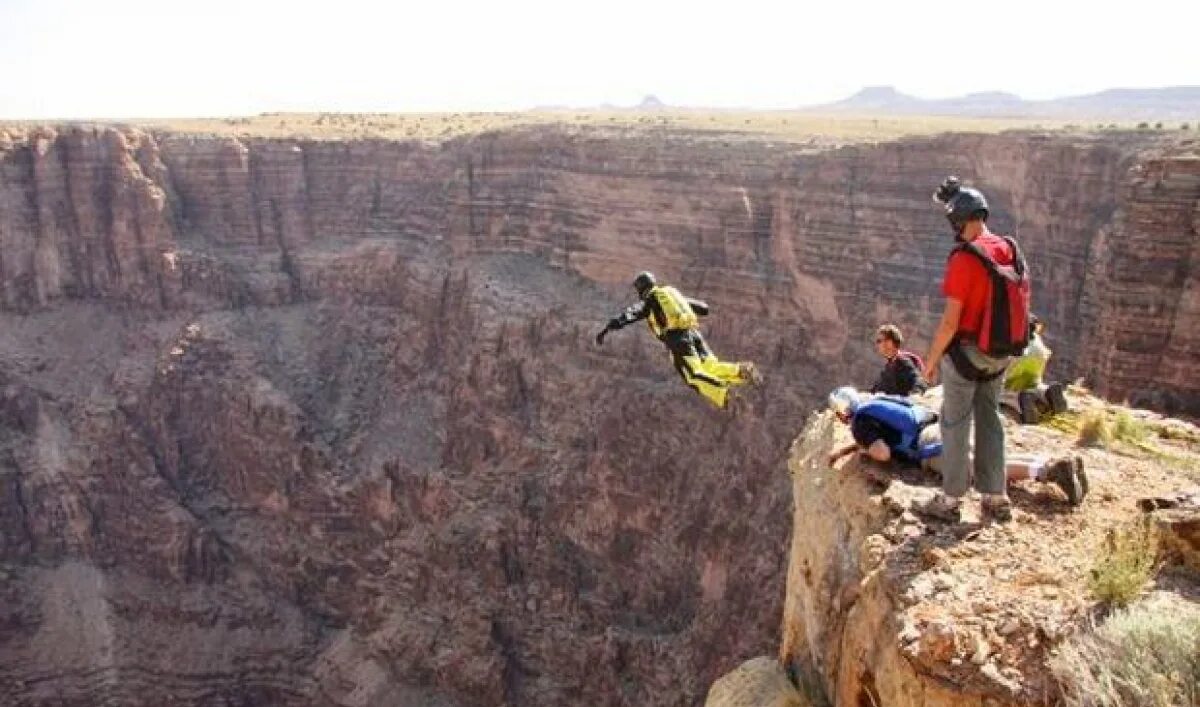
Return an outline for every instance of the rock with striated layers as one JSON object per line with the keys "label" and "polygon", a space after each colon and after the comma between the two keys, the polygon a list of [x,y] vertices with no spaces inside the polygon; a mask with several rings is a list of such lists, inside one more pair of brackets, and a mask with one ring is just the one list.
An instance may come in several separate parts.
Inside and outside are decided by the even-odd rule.
{"label": "rock with striated layers", "polygon": [[[1129,303],[1104,291],[1089,239],[1114,238],[1148,197],[1131,171],[1150,137],[948,136],[822,152],[687,134],[572,132],[543,128],[482,135],[441,143],[202,137],[111,128],[8,129],[0,144],[0,570],[5,578],[0,609],[0,703],[55,704],[698,704],[717,675],[775,643],[790,491],[782,471],[796,423],[834,384],[872,377],[869,334],[881,319],[896,319],[919,341],[940,313],[936,284],[950,240],[927,193],[949,170],[978,178],[995,202],[997,228],[1019,231],[1035,264],[1060,376],[1080,374],[1103,341],[1088,326]],[[639,326],[593,346],[595,328],[630,302],[629,277],[645,267],[714,305],[704,330],[719,355],[758,360],[770,384],[749,391],[736,415],[711,411],[678,381],[663,350]],[[917,539],[922,525],[901,513],[863,536],[861,556],[835,568],[846,576],[879,565],[893,542]],[[1188,380],[1140,360],[1104,390],[1169,381],[1185,407],[1196,395]],[[837,611],[863,604],[878,589],[837,586]],[[1176,336],[1172,360],[1195,361],[1195,347]],[[1180,304],[1174,329],[1187,332],[1192,310]],[[1186,184],[1173,181],[1171,204],[1186,203]],[[929,599],[955,593],[929,580]],[[1175,286],[1168,281],[1155,296],[1170,301]]]}
{"label": "rock with striated layers", "polygon": [[174,247],[174,230],[156,147],[150,137],[137,131],[123,132],[112,129],[67,130],[39,129],[27,134],[24,144],[12,145],[0,154],[0,246],[4,303],[8,309],[25,310],[62,297],[125,297],[152,307],[166,304],[177,286],[162,256]]}
{"label": "rock with striated layers", "polygon": [[873,366],[868,334],[879,321],[896,320],[921,346],[941,314],[937,285],[951,240],[927,193],[948,172],[958,173],[984,189],[993,205],[993,227],[1022,239],[1034,271],[1035,307],[1051,325],[1052,373],[1067,380],[1084,375],[1100,392],[1177,410],[1195,410],[1198,392],[1190,372],[1200,350],[1188,263],[1196,244],[1197,159],[1188,147],[1150,136],[950,135],[823,151],[745,141],[731,143],[667,133],[614,136],[539,128],[461,138],[433,148],[420,143],[189,136],[103,128],[36,130],[10,138],[0,156],[4,293],[8,308],[25,309],[62,297],[115,297],[168,307],[200,301],[278,303],[318,295],[323,289],[303,263],[309,252],[377,238],[408,251],[414,241],[456,258],[503,252],[533,254],[550,264],[622,290],[631,272],[647,264],[687,288],[699,288],[742,322],[728,334],[785,362],[797,348],[856,362],[849,372],[866,382]]}
{"label": "rock with striated layers", "polygon": [[1127,397],[1133,404],[1193,415],[1200,414],[1197,396],[1196,354],[1200,351],[1200,271],[1200,154],[1156,155],[1135,165],[1122,185],[1121,210],[1114,219],[1116,228],[1102,229],[1093,249],[1097,284],[1091,296],[1095,298],[1086,363],[1097,371],[1094,375],[1100,389]]}

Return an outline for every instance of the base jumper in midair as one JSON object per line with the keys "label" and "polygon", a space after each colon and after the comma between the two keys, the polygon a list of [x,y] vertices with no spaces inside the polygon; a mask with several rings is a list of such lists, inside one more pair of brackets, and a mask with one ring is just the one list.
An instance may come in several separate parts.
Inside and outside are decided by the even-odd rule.
{"label": "base jumper in midair", "polygon": [[672,355],[674,365],[686,384],[719,409],[724,409],[728,402],[729,389],[750,382],[761,383],[761,376],[752,362],[721,362],[708,348],[699,330],[698,316],[707,316],[710,307],[704,302],[686,297],[674,287],[658,284],[652,272],[642,272],[636,276],[633,284],[640,300],[609,321],[604,329],[597,334],[596,341],[599,346],[608,332],[618,330],[639,320],[645,319],[655,337],[662,341]]}

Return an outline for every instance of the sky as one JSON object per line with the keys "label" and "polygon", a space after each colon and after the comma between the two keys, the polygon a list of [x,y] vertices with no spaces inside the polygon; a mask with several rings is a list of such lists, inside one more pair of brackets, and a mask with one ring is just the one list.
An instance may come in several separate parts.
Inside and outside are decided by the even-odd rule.
{"label": "sky", "polygon": [[0,0],[0,119],[141,118],[249,115],[270,111],[398,112],[520,110],[543,106],[633,105],[650,93],[673,106],[784,109],[841,100],[864,86],[887,85],[923,98],[951,97],[979,91],[1007,91],[1031,100],[1076,95],[1117,87],[1200,85],[1200,0],[1146,0],[1108,3],[1047,0],[932,2],[705,0],[514,0],[474,1],[261,0]]}

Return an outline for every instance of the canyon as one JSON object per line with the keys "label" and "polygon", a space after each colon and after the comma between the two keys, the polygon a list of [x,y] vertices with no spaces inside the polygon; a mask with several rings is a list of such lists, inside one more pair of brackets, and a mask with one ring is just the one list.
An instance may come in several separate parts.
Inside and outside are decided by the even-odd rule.
{"label": "canyon", "polygon": [[[124,126],[0,126],[0,626],[0,700],[7,704],[437,705],[699,704],[712,682],[746,657],[772,652],[784,608],[792,503],[787,446],[831,386],[874,378],[873,327],[892,320],[923,348],[940,314],[938,283],[951,236],[929,193],[951,172],[982,188],[993,204],[993,228],[1019,237],[1033,268],[1036,310],[1048,321],[1054,376],[1083,380],[1100,395],[1181,415],[1200,416],[1200,252],[1200,145],[1183,137],[1141,132],[952,134],[840,145],[799,143],[696,130],[531,126],[434,141],[209,135]],[[704,333],[722,358],[757,360],[768,378],[732,415],[709,409],[679,382],[660,346],[640,330],[624,330],[597,347],[592,335],[632,299],[631,276],[645,267],[713,306]]]}

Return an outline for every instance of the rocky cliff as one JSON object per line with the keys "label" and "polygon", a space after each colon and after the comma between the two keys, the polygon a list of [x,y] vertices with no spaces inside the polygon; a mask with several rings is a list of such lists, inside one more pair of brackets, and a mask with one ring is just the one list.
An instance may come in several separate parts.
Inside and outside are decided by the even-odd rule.
{"label": "rocky cliff", "polygon": [[[782,601],[789,492],[782,470],[796,422],[834,382],[870,378],[869,337],[877,321],[896,320],[922,339],[937,318],[936,283],[949,239],[927,193],[949,171],[979,180],[996,204],[996,223],[1027,243],[1061,376],[1087,375],[1111,395],[1154,394],[1159,405],[1196,409],[1194,276],[1177,259],[1194,252],[1197,190],[1188,146],[1137,136],[954,135],[827,150],[689,132],[524,129],[435,143],[208,137],[109,127],[0,130],[0,561],[5,575],[0,670],[5,703],[484,704],[694,704],[731,661],[772,644]],[[647,266],[715,305],[705,331],[719,354],[760,360],[770,382],[734,417],[708,410],[674,379],[660,350],[640,331],[621,332],[599,350],[590,340],[596,326],[627,302],[629,275]],[[1169,355],[1125,356],[1141,340],[1147,310],[1170,339]],[[1137,282],[1161,264],[1142,243],[1177,265],[1176,277]]]}
{"label": "rocky cliff", "polygon": [[[1161,531],[1162,572],[1152,588],[1196,607],[1200,510],[1200,430],[1141,411],[1124,411],[1151,433],[1147,440],[1105,448],[1076,446],[1076,432],[1068,426],[1022,426],[1006,421],[1009,454],[1077,455],[1084,460],[1092,489],[1080,508],[1071,509],[1056,485],[1032,481],[1009,483],[1009,494],[1015,504],[1014,522],[1002,525],[979,522],[977,505],[969,500],[961,525],[922,518],[915,507],[937,489],[937,476],[858,459],[831,466],[828,453],[849,441],[849,431],[828,412],[814,413],[793,445],[789,467],[793,477],[795,507],[779,661],[749,663],[761,688],[752,699],[727,704],[748,707],[799,700],[792,686],[764,678],[782,667],[816,704],[934,707],[944,705],[1026,705],[1058,703],[1063,689],[1047,664],[1066,638],[1102,623],[1108,614],[1087,585],[1111,531],[1149,516]],[[1070,397],[1074,410],[1101,410],[1106,404],[1082,394]],[[716,684],[707,704],[711,707],[726,705]],[[1190,676],[1163,676],[1168,681]]]}

